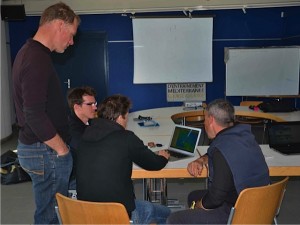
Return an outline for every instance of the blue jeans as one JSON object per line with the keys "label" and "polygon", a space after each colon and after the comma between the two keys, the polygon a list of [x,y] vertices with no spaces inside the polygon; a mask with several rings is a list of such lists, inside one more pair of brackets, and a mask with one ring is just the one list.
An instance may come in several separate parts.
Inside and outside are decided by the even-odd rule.
{"label": "blue jeans", "polygon": [[133,224],[148,224],[152,223],[161,224],[165,224],[167,219],[171,212],[169,208],[165,206],[158,204],[154,204],[150,202],[147,201],[135,200],[136,209],[132,212],[131,217],[132,222],[133,220]]}
{"label": "blue jeans", "polygon": [[67,196],[68,190],[69,180],[72,168],[73,160],[70,152],[63,156],[57,156],[57,153],[45,144],[43,143],[35,143],[31,145],[25,145],[19,141],[17,148],[19,161],[22,167],[30,176],[32,180],[36,208],[34,218],[34,224],[59,224],[55,209],[56,202],[55,195],[58,192],[66,196]]}

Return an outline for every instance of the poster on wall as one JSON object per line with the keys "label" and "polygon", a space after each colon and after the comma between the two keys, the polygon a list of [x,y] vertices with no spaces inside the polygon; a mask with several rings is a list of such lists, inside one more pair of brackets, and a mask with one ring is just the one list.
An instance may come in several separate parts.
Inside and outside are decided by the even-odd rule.
{"label": "poster on wall", "polygon": [[167,101],[170,102],[175,102],[200,101],[205,101],[206,99],[206,84],[204,83],[170,83],[166,85],[167,93]]}

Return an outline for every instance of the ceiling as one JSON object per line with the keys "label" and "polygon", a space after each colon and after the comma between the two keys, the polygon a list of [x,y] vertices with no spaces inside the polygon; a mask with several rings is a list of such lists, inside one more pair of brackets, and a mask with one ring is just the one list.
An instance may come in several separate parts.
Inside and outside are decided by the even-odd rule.
{"label": "ceiling", "polygon": [[[293,6],[300,6],[300,1],[292,0],[64,0],[65,3],[71,6],[71,8],[79,14],[88,14],[127,13],[150,12],[173,11],[178,11],[191,12],[201,10],[231,9],[241,9],[270,7]],[[40,15],[43,10],[48,6],[59,1],[55,0],[2,0],[1,4],[5,5],[24,4],[27,15]]]}

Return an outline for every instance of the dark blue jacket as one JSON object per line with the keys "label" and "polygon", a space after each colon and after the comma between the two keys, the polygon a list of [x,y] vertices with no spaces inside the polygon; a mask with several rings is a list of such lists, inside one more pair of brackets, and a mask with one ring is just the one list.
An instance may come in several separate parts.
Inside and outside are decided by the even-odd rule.
{"label": "dark blue jacket", "polygon": [[238,194],[245,188],[268,185],[270,182],[269,174],[269,170],[267,165],[263,154],[254,136],[251,132],[251,126],[244,124],[239,124],[232,127],[225,129],[218,133],[216,137],[211,144],[208,150],[209,178],[209,183],[213,182],[213,163],[212,158],[213,154],[217,149],[221,152],[228,164],[232,173],[234,181],[235,186]]}
{"label": "dark blue jacket", "polygon": [[69,132],[71,136],[71,139],[69,143],[71,150],[76,150],[78,147],[79,142],[84,132],[88,125],[85,124],[78,118],[76,114],[72,111],[69,116],[68,118],[69,128]]}

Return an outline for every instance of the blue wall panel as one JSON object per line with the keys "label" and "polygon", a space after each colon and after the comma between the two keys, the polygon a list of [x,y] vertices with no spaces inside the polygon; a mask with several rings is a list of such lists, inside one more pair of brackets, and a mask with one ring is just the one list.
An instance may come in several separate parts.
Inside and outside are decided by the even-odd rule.
{"label": "blue wall panel", "polygon": [[[300,7],[286,7],[284,8],[275,8],[247,9],[245,14],[242,9],[228,10],[204,11],[193,12],[192,16],[201,15],[214,15],[213,44],[213,82],[206,84],[207,103],[216,98],[225,98],[225,76],[224,47],[258,47],[277,46],[300,45]],[[117,93],[125,94],[131,98],[133,102],[133,111],[138,110],[159,107],[179,105],[183,103],[168,103],[166,99],[166,84],[133,84],[133,39],[131,17],[118,14],[102,15],[81,15],[81,24],[79,28],[80,31],[106,31],[108,39],[108,48],[109,80],[108,89],[109,95]],[[13,60],[17,52],[27,38],[32,37],[37,28],[39,17],[33,16],[27,16],[25,21],[9,22],[11,52]],[[147,13],[138,15],[178,15],[182,16],[183,12],[174,12],[170,13]],[[243,97],[230,97],[229,100],[237,106]]]}

